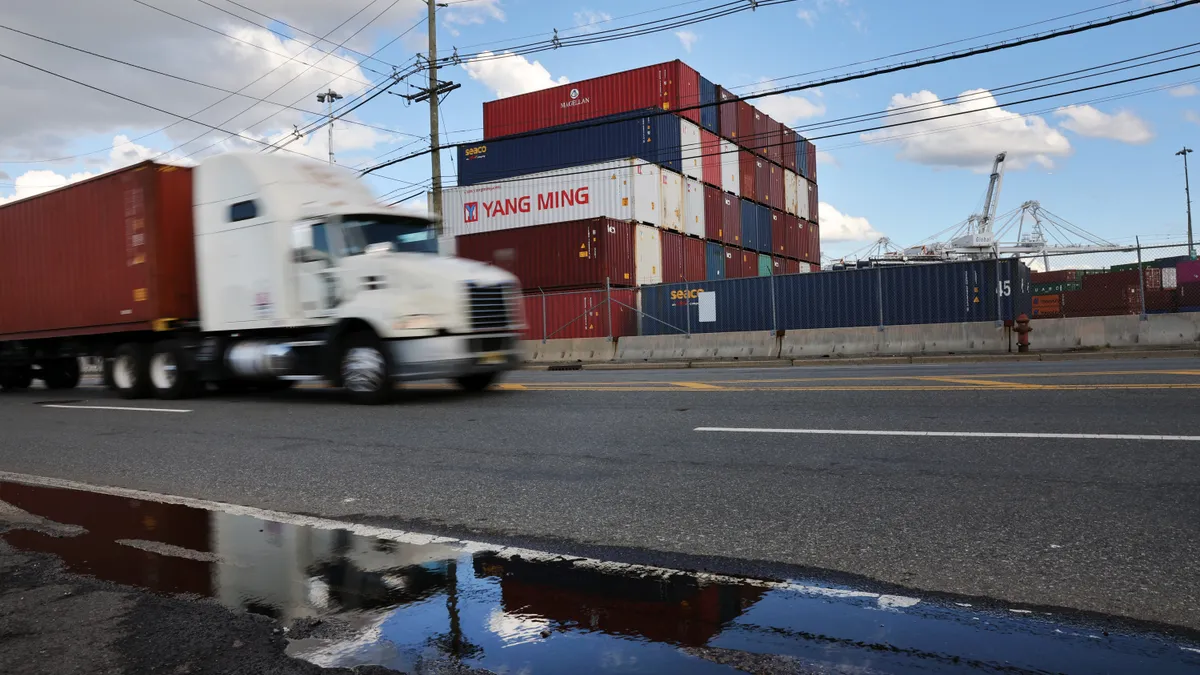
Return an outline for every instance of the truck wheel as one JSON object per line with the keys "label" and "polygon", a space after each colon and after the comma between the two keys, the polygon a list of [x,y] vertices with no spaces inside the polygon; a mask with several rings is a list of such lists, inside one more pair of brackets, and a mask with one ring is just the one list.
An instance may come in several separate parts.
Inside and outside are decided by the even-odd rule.
{"label": "truck wheel", "polygon": [[477,392],[485,390],[498,379],[498,373],[494,372],[489,372],[485,373],[478,373],[460,377],[455,380],[458,385],[463,389],[470,392]]}
{"label": "truck wheel", "polygon": [[384,349],[376,337],[368,333],[360,333],[348,336],[340,363],[340,374],[343,385],[349,393],[353,402],[361,404],[375,405],[387,402],[391,397],[393,389],[389,360]]}
{"label": "truck wheel", "polygon": [[197,374],[187,368],[182,344],[177,340],[164,340],[155,345],[149,362],[148,373],[150,383],[157,398],[165,400],[175,400],[195,396],[198,388]]}
{"label": "truck wheel", "polygon": [[80,382],[80,370],[78,358],[64,358],[41,362],[42,379],[48,389],[56,390],[74,389]]}
{"label": "truck wheel", "polygon": [[126,343],[117,348],[114,356],[112,370],[115,388],[119,396],[126,399],[147,398],[152,392],[149,370],[150,358],[150,350],[147,345],[135,343]]}
{"label": "truck wheel", "polygon": [[31,368],[27,366],[20,366],[4,369],[0,369],[0,390],[7,391],[15,391],[27,389],[31,384],[33,379]]}

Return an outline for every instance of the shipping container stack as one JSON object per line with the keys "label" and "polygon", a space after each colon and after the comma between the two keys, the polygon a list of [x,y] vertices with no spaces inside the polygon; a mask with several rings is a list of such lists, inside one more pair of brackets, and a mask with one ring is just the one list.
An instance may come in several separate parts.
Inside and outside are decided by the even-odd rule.
{"label": "shipping container stack", "polygon": [[[806,272],[819,269],[820,241],[817,219],[816,152],[812,143],[677,60],[484,103],[484,140],[458,149],[458,186],[443,191],[444,234],[455,236],[458,255],[495,264],[515,272],[527,294],[525,305],[529,339],[618,336],[636,331],[634,290],[635,286]],[[607,286],[629,296],[610,307],[600,307]]]}
{"label": "shipping container stack", "polygon": [[1148,313],[1168,313],[1182,311],[1200,311],[1200,284],[1190,280],[1194,274],[1200,282],[1200,270],[1195,262],[1185,259],[1176,263],[1176,259],[1143,263],[1139,279],[1138,264],[1119,265],[1106,269],[1066,270],[1031,273],[1033,318],[1068,318],[1140,314],[1144,310]]}

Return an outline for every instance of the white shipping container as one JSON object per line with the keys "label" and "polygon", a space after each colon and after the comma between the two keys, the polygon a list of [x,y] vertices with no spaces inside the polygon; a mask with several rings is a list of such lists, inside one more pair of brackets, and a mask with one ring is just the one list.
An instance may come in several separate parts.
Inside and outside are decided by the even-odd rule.
{"label": "white shipping container", "polygon": [[662,211],[658,225],[664,229],[680,232],[684,231],[683,205],[684,193],[684,183],[682,175],[669,170],[660,168],[661,182],[661,197]]}
{"label": "white shipping container", "polygon": [[527,175],[518,179],[449,188],[443,191],[444,234],[450,236],[464,235],[598,217],[606,217],[659,225],[664,211],[660,167],[637,159],[618,160]]}
{"label": "white shipping container", "polygon": [[813,220],[812,216],[816,214],[810,214],[809,203],[809,193],[811,190],[811,184],[801,176],[798,181],[798,196],[797,215],[807,220]]}
{"label": "white shipping container", "polygon": [[703,154],[700,127],[696,124],[685,119],[680,119],[680,144],[682,159],[682,173],[687,176],[699,180],[703,180],[702,158]]}
{"label": "white shipping container", "polygon": [[799,215],[799,186],[800,176],[795,172],[785,169],[784,170],[785,200],[785,212],[792,215]]}
{"label": "white shipping container", "polygon": [[654,227],[646,225],[638,225],[635,229],[635,272],[637,285],[659,284],[663,282],[662,271],[662,254],[661,231]]}
{"label": "white shipping container", "polygon": [[685,182],[684,217],[684,229],[687,234],[701,238],[705,238],[705,207],[704,184],[698,180],[687,178]]}
{"label": "white shipping container", "polygon": [[738,146],[732,142],[721,138],[720,142],[721,164],[721,190],[740,196],[740,168]]}

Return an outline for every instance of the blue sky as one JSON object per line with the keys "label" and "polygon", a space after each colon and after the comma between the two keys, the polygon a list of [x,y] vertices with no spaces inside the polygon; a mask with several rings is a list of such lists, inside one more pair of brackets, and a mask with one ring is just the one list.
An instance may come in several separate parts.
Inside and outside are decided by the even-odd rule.
{"label": "blue sky", "polygon": [[[992,154],[1003,149],[1012,153],[1001,196],[1001,213],[1034,198],[1054,213],[1111,241],[1129,241],[1136,235],[1184,234],[1183,162],[1173,153],[1185,144],[1200,148],[1200,88],[1165,90],[1063,111],[1062,107],[1147,88],[1200,79],[1199,69],[934,124],[964,127],[930,134],[931,127],[908,127],[895,133],[920,133],[900,140],[858,134],[816,142],[823,153],[819,178],[826,251],[842,253],[858,249],[880,233],[901,244],[914,243],[965,218],[980,207]],[[1135,0],[1101,8],[1112,0],[1011,0],[1001,5],[975,0],[810,0],[767,7],[670,32],[492,62],[487,68],[448,68],[441,77],[462,83],[441,108],[451,142],[478,138],[482,104],[501,90],[578,80],[679,57],[714,82],[748,92],[765,80],[825,69],[844,72],[846,64],[1011,28],[1075,12],[1081,15],[934,50],[939,52],[1141,8],[1153,3]],[[980,89],[989,89],[1188,44],[1200,22],[1200,8],[1193,8],[1008,51],[769,99],[761,106],[798,127]],[[41,115],[36,108],[0,113],[0,128],[11,122],[24,131],[0,142],[14,152],[0,152],[0,159],[50,158],[96,150],[106,151],[58,163],[0,163],[0,198],[14,194],[21,175],[27,190],[96,171],[172,148],[205,130],[187,123],[109,152],[106,147],[163,127],[172,119],[57,81],[53,100],[69,109]],[[147,26],[133,27],[125,17],[106,39],[73,34],[12,9],[0,10],[2,22],[42,35],[229,88],[244,86],[256,70],[220,67],[231,58],[250,58],[250,47],[133,5]],[[581,23],[619,17],[592,29],[614,27],[715,5],[715,0],[690,3],[626,19],[620,17],[677,3],[672,1],[569,3],[528,0],[477,0],[447,7],[439,12],[439,48],[444,53],[501,47],[508,39],[548,33],[579,34]],[[177,112],[192,113],[223,95],[116,67],[86,71],[88,56],[66,53],[20,38],[1,51]],[[240,0],[242,4],[320,35],[365,3],[284,3],[280,0]],[[427,133],[427,107],[385,94],[354,112],[358,121],[416,135]],[[412,138],[342,124],[336,129],[339,164],[360,165]],[[205,24],[290,53],[301,48],[188,0],[159,0],[159,4]],[[362,52],[372,52],[422,16],[422,7],[406,0],[347,44]],[[421,183],[430,177],[428,157],[386,169],[372,183],[379,192],[412,193],[396,180]],[[423,25],[378,55],[389,64],[405,64],[424,46]],[[153,59],[136,41],[155,34],[184,50],[193,39],[190,57]],[[1032,95],[1200,62],[1200,54],[1122,73],[1024,94]],[[251,129],[269,139],[312,116],[294,112]],[[332,76],[309,70],[302,81],[273,99],[289,103]],[[49,87],[43,75],[26,73],[12,95]],[[316,156],[324,156],[324,131],[296,146]],[[262,107],[232,122],[241,129],[279,109]],[[338,39],[387,5],[381,1],[331,37]],[[360,58],[344,51],[345,61],[324,60],[320,66],[340,72]],[[172,154],[173,158],[221,139],[214,133]],[[203,120],[216,124],[230,117],[219,107]],[[346,95],[361,85],[345,79],[336,81]],[[453,160],[446,156],[443,171],[454,173]],[[374,70],[388,70],[379,62],[365,63]],[[275,29],[309,40],[276,23]],[[354,71],[368,81],[377,75]],[[17,66],[0,66],[0,76]]]}

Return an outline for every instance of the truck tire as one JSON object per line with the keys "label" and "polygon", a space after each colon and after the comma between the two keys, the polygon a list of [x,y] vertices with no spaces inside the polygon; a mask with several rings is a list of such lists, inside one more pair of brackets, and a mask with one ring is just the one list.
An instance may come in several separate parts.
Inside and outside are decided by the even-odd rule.
{"label": "truck tire", "polygon": [[379,340],[372,334],[363,332],[350,335],[346,339],[339,366],[340,378],[352,401],[359,404],[378,405],[389,401],[393,393],[393,382],[391,376],[390,360]]}
{"label": "truck tire", "polygon": [[484,373],[477,373],[460,377],[455,380],[459,387],[468,392],[479,392],[485,390],[497,380],[499,374],[495,372],[486,372]]}
{"label": "truck tire", "polygon": [[171,339],[158,342],[154,347],[150,359],[148,369],[149,381],[157,398],[165,400],[175,400],[194,397],[198,391],[198,374],[187,368],[183,345],[177,340]]}
{"label": "truck tire", "polygon": [[0,390],[7,391],[17,391],[27,389],[32,383],[33,378],[31,368],[27,366],[15,366],[15,367],[0,369]]}
{"label": "truck tire", "polygon": [[150,379],[149,368],[151,351],[148,345],[136,343],[127,343],[122,345],[115,351],[112,368],[113,379],[117,393],[121,398],[130,399],[148,398],[153,390]]}
{"label": "truck tire", "polygon": [[80,381],[80,370],[78,358],[63,358],[40,362],[43,382],[48,389],[55,390],[64,390],[76,388]]}

